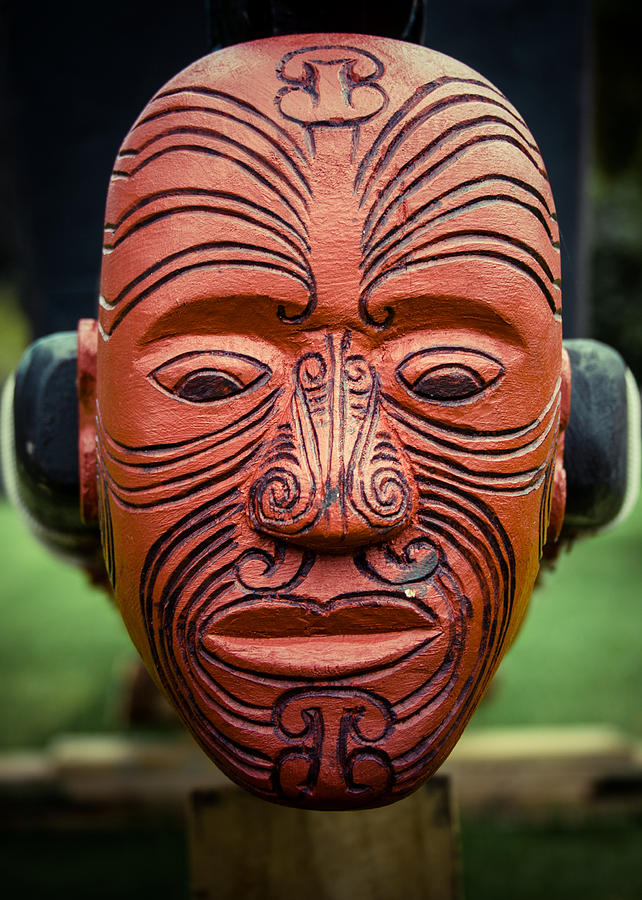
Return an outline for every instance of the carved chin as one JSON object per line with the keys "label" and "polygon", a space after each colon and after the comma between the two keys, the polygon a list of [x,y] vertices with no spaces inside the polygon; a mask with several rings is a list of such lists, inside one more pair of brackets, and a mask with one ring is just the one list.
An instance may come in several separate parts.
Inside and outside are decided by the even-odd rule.
{"label": "carved chin", "polygon": [[513,593],[512,552],[504,533],[474,498],[455,497],[442,487],[440,502],[449,501],[450,511],[419,513],[423,537],[412,536],[401,551],[380,547],[354,556],[351,589],[321,602],[306,591],[315,574],[332,584],[333,561],[278,544],[273,555],[260,549],[239,553],[226,531],[225,515],[214,507],[202,509],[184,523],[184,539],[176,532],[151,552],[141,580],[141,597],[154,659],[167,693],[204,749],[230,777],[263,798],[314,808],[353,808],[387,803],[413,790],[443,762],[475,708],[500,657]]}

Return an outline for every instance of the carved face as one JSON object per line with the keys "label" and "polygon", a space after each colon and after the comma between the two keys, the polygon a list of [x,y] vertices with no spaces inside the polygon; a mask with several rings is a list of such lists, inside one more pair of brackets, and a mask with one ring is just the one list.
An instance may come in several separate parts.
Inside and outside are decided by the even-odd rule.
{"label": "carved face", "polygon": [[105,556],[120,608],[138,650],[203,747],[229,776],[264,798],[313,807],[356,807],[386,803],[413,790],[440,765],[460,735],[524,616],[547,531],[560,424],[561,342],[558,242],[551,194],[539,152],[523,120],[498,90],[469,68],[431,51],[390,40],[349,35],[315,35],[259,41],[215,53],[185,70],[154,97],[128,135],[116,162],[107,205],[98,356],[98,454],[101,519]]}

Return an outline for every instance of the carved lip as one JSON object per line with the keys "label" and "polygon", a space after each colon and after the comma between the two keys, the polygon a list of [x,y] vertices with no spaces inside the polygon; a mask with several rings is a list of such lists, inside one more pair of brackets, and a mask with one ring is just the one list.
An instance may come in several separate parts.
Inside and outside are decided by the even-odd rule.
{"label": "carved lip", "polygon": [[377,595],[353,595],[325,604],[293,598],[266,600],[249,599],[238,604],[214,620],[203,640],[204,647],[219,660],[236,668],[274,676],[319,678],[343,676],[389,665],[436,640],[442,633],[435,616],[399,596]]}

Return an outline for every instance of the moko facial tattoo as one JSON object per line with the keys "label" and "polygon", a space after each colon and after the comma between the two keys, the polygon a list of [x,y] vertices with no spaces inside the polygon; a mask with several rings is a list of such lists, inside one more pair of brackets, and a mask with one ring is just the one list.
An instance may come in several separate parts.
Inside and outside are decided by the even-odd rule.
{"label": "moko facial tattoo", "polygon": [[418,787],[447,758],[524,617],[548,531],[552,495],[564,496],[560,449],[566,379],[562,362],[558,236],[552,198],[540,153],[522,118],[497,89],[473,70],[436,52],[389,39],[326,33],[267,39],[221,50],[193,64],[162,88],[137,119],[117,158],[108,194],[98,336],[97,431],[100,513],[105,558],[120,610],[140,654],[200,744],[227,775],[261,798],[312,808],[356,808],[392,802]]}

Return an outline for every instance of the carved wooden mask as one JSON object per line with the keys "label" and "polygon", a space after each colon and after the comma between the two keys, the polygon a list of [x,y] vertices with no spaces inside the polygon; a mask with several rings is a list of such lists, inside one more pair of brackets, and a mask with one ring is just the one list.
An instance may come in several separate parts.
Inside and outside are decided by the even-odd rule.
{"label": "carved wooden mask", "polygon": [[387,39],[349,35],[307,35],[268,39],[222,50],[188,67],[155,96],[137,120],[118,155],[108,195],[98,341],[97,432],[100,513],[105,557],[120,610],[139,652],[200,743],[227,775],[262,798],[315,808],[353,808],[390,802],[412,791],[441,764],[459,737],[524,617],[547,533],[552,494],[564,495],[559,453],[565,378],[562,365],[558,235],[551,193],[539,150],[520,116],[496,87],[465,66],[433,51]]}

